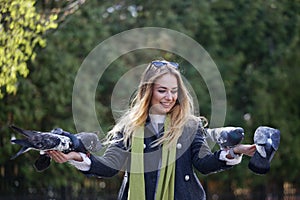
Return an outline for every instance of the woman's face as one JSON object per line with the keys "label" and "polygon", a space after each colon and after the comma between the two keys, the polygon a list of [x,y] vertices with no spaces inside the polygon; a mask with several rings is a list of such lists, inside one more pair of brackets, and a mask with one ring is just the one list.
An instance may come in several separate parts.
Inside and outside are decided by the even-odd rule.
{"label": "woman's face", "polygon": [[178,95],[178,85],[177,80],[175,76],[171,74],[166,74],[156,80],[154,84],[151,102],[150,113],[153,114],[165,114],[169,112],[173,107],[176,103],[176,102]]}

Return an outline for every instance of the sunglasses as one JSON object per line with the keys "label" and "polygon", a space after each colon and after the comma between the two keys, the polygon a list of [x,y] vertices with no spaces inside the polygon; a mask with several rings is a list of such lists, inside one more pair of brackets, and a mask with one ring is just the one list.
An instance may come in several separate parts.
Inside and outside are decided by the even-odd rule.
{"label": "sunglasses", "polygon": [[152,65],[158,68],[159,68],[166,65],[170,64],[172,66],[176,69],[180,68],[179,67],[179,64],[175,62],[170,62],[156,61],[152,61],[151,64]]}

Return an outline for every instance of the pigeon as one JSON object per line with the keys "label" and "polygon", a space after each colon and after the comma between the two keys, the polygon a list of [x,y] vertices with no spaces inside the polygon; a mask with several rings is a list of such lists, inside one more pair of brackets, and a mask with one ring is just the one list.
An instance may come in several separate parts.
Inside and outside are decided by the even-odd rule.
{"label": "pigeon", "polygon": [[221,149],[226,149],[231,148],[241,143],[244,138],[244,129],[240,127],[223,127],[221,128],[207,129],[207,131],[206,131],[209,135],[209,139],[215,142],[219,145]]}
{"label": "pigeon", "polygon": [[256,151],[252,158],[250,160],[248,164],[248,168],[252,171],[257,174],[266,174],[270,169],[270,163],[273,158],[275,153],[278,149],[280,142],[280,130],[265,126],[261,126],[256,129],[256,130],[254,134],[254,142],[256,145]]}
{"label": "pigeon", "polygon": [[52,150],[62,151],[60,152],[67,153],[73,151],[86,153],[90,152],[97,152],[102,149],[102,145],[96,133],[88,133],[84,132],[76,134],[72,134],[67,132],[60,128],[56,128],[49,132],[41,132],[33,130],[24,130],[16,126],[12,125],[9,127],[16,132],[21,134],[25,136],[25,139],[12,139],[11,142],[15,144],[21,145],[22,147],[11,159],[11,160],[30,150],[35,150],[40,151],[40,157],[36,161],[34,165],[37,171],[43,171],[49,167],[51,158],[44,152]]}

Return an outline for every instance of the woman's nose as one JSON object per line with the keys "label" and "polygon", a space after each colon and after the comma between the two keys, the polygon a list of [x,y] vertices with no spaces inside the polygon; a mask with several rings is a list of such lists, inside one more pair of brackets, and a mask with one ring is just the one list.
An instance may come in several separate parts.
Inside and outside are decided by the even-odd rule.
{"label": "woman's nose", "polygon": [[167,92],[165,98],[169,100],[173,99],[171,98],[173,97],[171,92],[169,92],[171,91]]}

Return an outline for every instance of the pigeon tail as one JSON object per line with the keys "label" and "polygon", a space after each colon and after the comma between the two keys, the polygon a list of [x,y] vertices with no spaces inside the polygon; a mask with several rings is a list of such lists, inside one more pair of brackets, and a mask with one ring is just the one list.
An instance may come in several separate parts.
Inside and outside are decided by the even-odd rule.
{"label": "pigeon tail", "polygon": [[26,136],[27,137],[31,137],[39,133],[37,131],[25,130],[22,129],[14,125],[11,125],[10,128],[16,132]]}
{"label": "pigeon tail", "polygon": [[18,153],[17,151],[17,155],[16,153],[12,158],[11,156],[11,160],[15,159],[15,158],[24,153],[28,151],[29,150],[31,149],[28,147],[23,146],[19,151]]}

